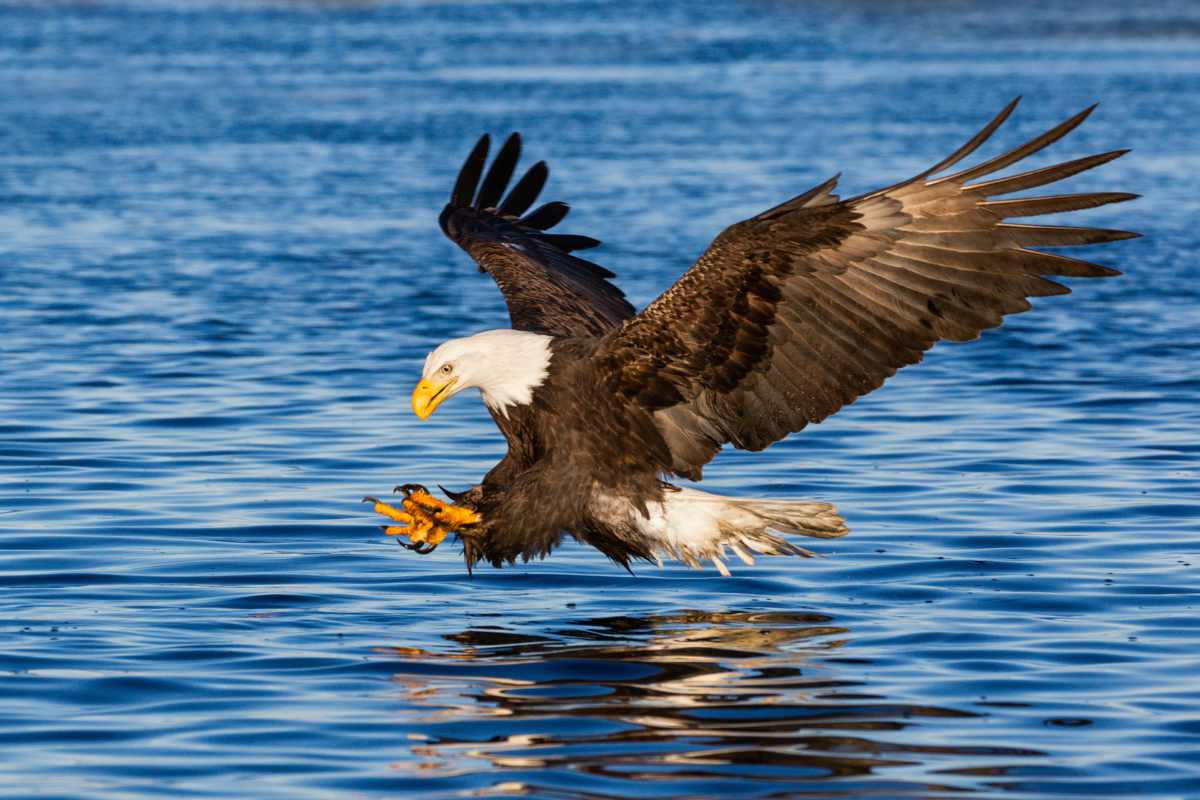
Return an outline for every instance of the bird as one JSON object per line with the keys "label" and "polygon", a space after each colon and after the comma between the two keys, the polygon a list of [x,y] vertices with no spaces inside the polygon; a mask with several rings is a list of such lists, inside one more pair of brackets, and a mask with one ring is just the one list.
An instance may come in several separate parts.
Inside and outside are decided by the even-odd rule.
{"label": "bird", "polygon": [[750,566],[760,556],[815,554],[785,538],[794,535],[825,539],[844,536],[849,528],[832,503],[810,500],[730,497],[679,483],[701,481],[703,467],[726,445],[756,452],[827,417],[880,386],[899,369],[917,362],[939,340],[967,341],[1031,306],[1029,298],[1070,293],[1052,278],[1102,278],[1121,274],[1113,268],[1042,250],[1136,238],[1138,233],[1111,229],[1018,223],[1009,220],[1087,209],[1138,197],[1122,191],[1007,197],[1059,181],[1125,155],[1124,148],[1006,175],[996,175],[1061,139],[1092,114],[1095,104],[1009,151],[952,173],[948,171],[976,152],[1013,113],[1018,96],[955,152],[914,177],[845,200],[834,194],[838,176],[723,230],[673,285],[638,312],[612,280],[614,273],[575,254],[601,244],[589,236],[548,232],[567,217],[569,205],[555,200],[531,209],[548,180],[548,167],[539,160],[509,189],[521,152],[521,137],[512,133],[487,166],[490,137],[485,133],[468,154],[439,219],[440,228],[494,280],[506,302],[512,327],[450,339],[429,353],[412,396],[412,411],[424,421],[446,400],[474,387],[507,443],[507,453],[476,485],[442,500],[418,483],[396,487],[400,501],[363,498],[389,520],[383,530],[417,553],[429,553],[452,532],[461,542],[468,572],[483,561],[497,567],[544,558],[570,536],[632,572],[632,563],[677,560],[698,569],[710,562],[724,576],[733,557]]}

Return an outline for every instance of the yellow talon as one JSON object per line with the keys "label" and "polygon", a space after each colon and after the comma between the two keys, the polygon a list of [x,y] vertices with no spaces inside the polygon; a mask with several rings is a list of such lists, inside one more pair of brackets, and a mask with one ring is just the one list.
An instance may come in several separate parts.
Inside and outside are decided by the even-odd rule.
{"label": "yellow talon", "polygon": [[395,521],[409,523],[413,520],[411,515],[399,510],[388,504],[373,498],[366,498],[373,503],[373,509],[375,513],[385,516]]}
{"label": "yellow talon", "polygon": [[374,512],[403,524],[386,526],[382,529],[386,535],[407,536],[415,545],[429,545],[429,550],[418,552],[427,552],[442,542],[449,533],[481,521],[481,517],[471,509],[444,502],[421,490],[407,492],[401,503],[403,510],[398,509],[373,497],[364,498],[372,503]]}
{"label": "yellow talon", "polygon": [[406,510],[414,515],[423,512],[437,522],[451,530],[455,530],[480,522],[481,518],[479,514],[468,508],[447,503],[434,497],[423,491],[414,491],[405,498],[402,504]]}

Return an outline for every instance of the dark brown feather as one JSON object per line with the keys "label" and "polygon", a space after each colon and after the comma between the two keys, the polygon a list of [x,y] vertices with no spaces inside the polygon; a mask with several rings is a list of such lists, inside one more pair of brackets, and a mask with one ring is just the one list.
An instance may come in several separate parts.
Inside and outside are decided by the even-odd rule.
{"label": "dark brown feather", "polygon": [[539,161],[530,168],[507,195],[498,209],[499,216],[519,216],[525,213],[537,198],[544,186],[548,178],[548,169],[544,161]]}
{"label": "dark brown feather", "polygon": [[558,201],[554,201],[541,206],[523,217],[521,222],[525,227],[544,231],[552,228],[564,219],[569,212],[569,205]]}
{"label": "dark brown feather", "polygon": [[488,134],[483,134],[477,142],[461,168],[454,187],[452,191],[450,204],[457,206],[466,206],[471,204],[475,195],[484,164],[485,164],[490,144],[490,138]]}
{"label": "dark brown feather", "polygon": [[475,200],[475,208],[485,210],[499,206],[501,198],[514,172],[520,154],[521,142],[519,135],[513,132],[508,138],[495,157],[483,180]]}

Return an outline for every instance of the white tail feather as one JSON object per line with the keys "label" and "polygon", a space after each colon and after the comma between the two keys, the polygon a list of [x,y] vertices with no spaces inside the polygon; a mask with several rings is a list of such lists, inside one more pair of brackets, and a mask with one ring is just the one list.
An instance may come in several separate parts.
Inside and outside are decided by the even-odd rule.
{"label": "white tail feather", "polygon": [[792,544],[771,532],[835,539],[849,532],[834,506],[824,502],[733,498],[716,495],[690,488],[678,488],[667,493],[662,504],[651,506],[649,516],[643,516],[627,503],[611,498],[604,498],[594,504],[593,513],[619,527],[631,527],[650,544],[655,557],[660,563],[662,556],[674,558],[698,569],[709,559],[723,576],[731,574],[724,561],[727,548],[746,565],[755,565],[754,554],[815,556],[812,552]]}
{"label": "white tail feather", "polygon": [[757,500],[732,498],[727,501],[755,515],[771,529],[784,533],[789,533],[821,538],[837,538],[848,534],[848,529],[834,506],[824,502],[805,501]]}

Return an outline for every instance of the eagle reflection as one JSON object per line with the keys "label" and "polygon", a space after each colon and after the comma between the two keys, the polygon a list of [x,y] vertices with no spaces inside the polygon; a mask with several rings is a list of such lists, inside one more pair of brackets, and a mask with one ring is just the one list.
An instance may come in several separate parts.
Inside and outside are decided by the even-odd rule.
{"label": "eagle reflection", "polygon": [[[641,617],[621,616],[579,620],[551,633],[527,634],[499,627],[474,627],[446,637],[454,646],[446,652],[390,647],[397,659],[395,680],[413,714],[405,724],[414,758],[393,766],[430,776],[475,773],[488,777],[478,794],[561,794],[562,771],[589,776],[572,796],[630,796],[630,781],[676,782],[679,792],[749,797],[778,794],[778,782],[793,783],[788,793],[819,789],[822,781],[836,779],[838,792],[879,791],[881,778],[890,792],[926,794],[970,790],[970,782],[960,783],[966,755],[973,770],[985,764],[994,776],[1006,768],[992,759],[1041,755],[1027,749],[931,744],[927,736],[914,743],[904,730],[931,718],[972,718],[976,712],[891,702],[838,673],[837,657],[849,631],[819,613],[682,612]],[[886,774],[894,767],[906,777]]]}

